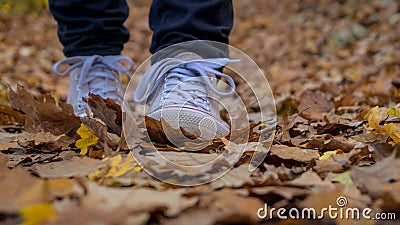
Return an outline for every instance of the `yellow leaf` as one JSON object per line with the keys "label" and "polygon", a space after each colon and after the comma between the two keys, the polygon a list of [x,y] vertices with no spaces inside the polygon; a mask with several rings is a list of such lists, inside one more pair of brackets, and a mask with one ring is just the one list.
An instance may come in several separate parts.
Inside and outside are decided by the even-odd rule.
{"label": "yellow leaf", "polygon": [[373,128],[378,132],[382,132],[386,130],[381,126],[379,124],[380,120],[381,122],[382,117],[386,115],[387,109],[383,108],[381,109],[377,106],[373,108],[372,108],[365,117],[368,121],[369,126]]}
{"label": "yellow leaf", "polygon": [[[123,175],[134,168],[135,167],[131,165],[132,160],[132,156],[130,160],[129,155],[128,156],[122,164],[120,163],[116,165],[113,165],[113,162],[111,162],[112,167],[111,168],[106,176],[107,177],[118,177]],[[119,162],[121,162],[121,155],[119,155],[118,160],[119,158]],[[112,158],[111,161],[113,160]],[[115,158],[114,156],[113,158]]]}
{"label": "yellow leaf", "polygon": [[55,220],[57,217],[56,213],[55,213],[51,204],[47,203],[40,203],[38,204],[30,205],[25,207],[21,209],[20,213],[24,220],[24,221],[23,225],[35,225],[45,221],[46,220]]}
{"label": "yellow leaf", "polygon": [[135,167],[132,169],[136,172],[141,172],[142,170],[142,168],[140,167]]}
{"label": "yellow leaf", "polygon": [[398,123],[387,123],[389,124],[384,124],[384,126],[385,130],[394,141],[395,143],[399,143],[400,141],[400,124]]}
{"label": "yellow leaf", "polygon": [[76,142],[75,146],[81,149],[80,155],[81,154],[83,155],[87,154],[89,147],[93,146],[93,145],[97,144],[99,139],[82,123],[80,127],[77,131],[77,132],[81,138]]}
{"label": "yellow leaf", "polygon": [[89,174],[88,177],[91,180],[98,180],[103,177],[107,174],[110,168],[110,167],[105,166],[107,167],[105,167],[101,168]]}
{"label": "yellow leaf", "polygon": [[104,177],[106,178],[115,177],[119,177],[132,170],[138,172],[142,171],[140,167],[136,167],[131,163],[135,161],[134,160],[133,156],[129,153],[126,158],[123,162],[122,160],[122,156],[119,154],[111,158],[106,158],[106,159],[109,163],[109,167],[105,167],[95,171],[88,175],[89,180],[97,180]]}
{"label": "yellow leaf", "polygon": [[122,158],[121,154],[119,154],[115,156],[110,159],[109,158],[110,164],[113,168],[114,167],[118,165],[122,160]]}
{"label": "yellow leaf", "polygon": [[350,171],[347,171],[339,174],[335,177],[331,179],[331,181],[335,181],[342,184],[346,185],[350,185],[354,183],[353,182],[352,179],[350,175]]}
{"label": "yellow leaf", "polygon": [[400,117],[400,112],[395,108],[391,108],[387,111],[387,115],[392,116]]}
{"label": "yellow leaf", "polygon": [[332,151],[328,151],[323,153],[323,155],[319,157],[319,160],[324,160],[329,158],[333,155],[337,154],[339,150],[334,150]]}

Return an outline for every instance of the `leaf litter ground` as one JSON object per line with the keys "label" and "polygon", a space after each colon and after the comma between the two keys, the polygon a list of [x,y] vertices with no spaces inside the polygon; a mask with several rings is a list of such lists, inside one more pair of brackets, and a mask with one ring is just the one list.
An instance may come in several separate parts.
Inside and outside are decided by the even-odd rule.
{"label": "leaf litter ground", "polygon": [[[204,185],[192,187],[178,187],[161,182],[148,175],[127,151],[126,138],[137,138],[137,151],[146,151],[149,147],[137,130],[129,137],[124,137],[121,125],[121,110],[111,101],[92,95],[86,100],[94,113],[94,118],[80,119],[73,115],[71,107],[65,103],[68,78],[51,77],[51,65],[63,57],[56,35],[56,25],[48,11],[44,10],[39,15],[8,12],[0,13],[0,25],[4,31],[0,39],[1,58],[0,111],[0,224],[7,224],[232,224],[308,224],[312,222],[297,220],[279,220],[276,214],[269,220],[257,218],[257,210],[267,203],[269,207],[290,209],[312,207],[318,210],[329,205],[336,206],[337,197],[344,196],[349,201],[345,207],[372,208],[374,213],[393,212],[400,218],[400,64],[400,18],[398,1],[324,1],[317,4],[313,1],[241,1],[235,2],[236,22],[230,42],[250,55],[265,72],[275,95],[278,115],[277,130],[272,147],[262,165],[252,173],[248,173],[248,163],[253,154],[251,147],[256,145],[252,142],[233,169],[221,179]],[[147,25],[148,1],[130,1],[131,14],[126,24],[133,33],[123,52],[139,63],[149,56],[148,49],[151,33]],[[214,141],[211,146],[200,153],[192,153],[170,146],[162,135],[153,135],[154,145],[167,156],[186,164],[206,162],[214,154],[221,154],[227,147],[224,139]],[[397,221],[331,219],[327,216],[317,224],[393,224]],[[254,122],[250,134],[251,141],[256,141],[265,124]],[[160,164],[157,170],[176,174],[177,179],[187,172]],[[244,85],[238,83],[238,90],[244,101],[253,102]],[[147,120],[148,129],[155,134],[159,133],[159,121]],[[258,109],[249,107],[250,117]]]}

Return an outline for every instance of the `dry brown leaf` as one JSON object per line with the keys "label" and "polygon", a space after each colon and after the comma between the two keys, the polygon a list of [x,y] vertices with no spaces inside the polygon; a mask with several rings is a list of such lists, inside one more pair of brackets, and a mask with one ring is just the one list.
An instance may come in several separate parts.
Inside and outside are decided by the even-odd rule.
{"label": "dry brown leaf", "polygon": [[45,178],[62,178],[79,177],[86,176],[91,173],[102,167],[106,166],[105,162],[87,157],[75,157],[70,160],[67,160],[35,165],[34,168],[40,177]]}
{"label": "dry brown leaf", "polygon": [[375,165],[366,167],[353,167],[351,170],[351,177],[356,185],[364,192],[368,193],[375,198],[379,197],[382,193],[380,189],[381,185],[393,182],[400,176],[400,159],[395,158],[394,155],[377,162]]}
{"label": "dry brown leaf", "polygon": [[[3,175],[4,171],[2,171],[6,169],[7,162],[9,161],[8,157],[4,154],[3,155],[0,151],[0,175],[2,175]],[[1,176],[0,177],[1,179]]]}
{"label": "dry brown leaf", "polygon": [[64,104],[57,104],[54,98],[48,95],[43,96],[36,98],[24,88],[18,84],[16,93],[9,87],[9,100],[12,107],[25,113],[27,117],[25,124],[25,130],[28,132],[49,132],[56,136],[64,134],[74,138],[78,138],[76,131],[80,126],[81,122],[79,118],[73,114],[72,106]]}
{"label": "dry brown leaf", "polygon": [[58,214],[57,219],[43,223],[43,225],[86,225],[95,224],[110,225],[123,224],[138,225],[142,225],[146,224],[150,217],[150,213],[141,213],[133,214],[129,215],[118,210],[102,210],[94,209],[90,207],[77,206],[73,206]]}
{"label": "dry brown leaf", "polygon": [[303,163],[307,163],[314,159],[316,159],[320,157],[318,151],[309,149],[304,149],[296,147],[291,147],[284,145],[272,145],[270,149],[269,153],[265,161],[269,164],[273,164],[277,166],[278,166],[282,163],[289,165]]}
{"label": "dry brown leaf", "polygon": [[15,141],[16,137],[20,134],[16,134],[4,132],[0,132],[0,151],[5,151],[9,149],[15,148],[19,148],[19,146],[16,140]]}
{"label": "dry brown leaf", "polygon": [[256,198],[243,196],[236,193],[231,189],[222,189],[222,190],[214,192],[201,196],[198,207],[187,212],[176,218],[163,221],[166,224],[182,225],[191,224],[201,225],[214,224],[257,224],[260,220],[257,216],[257,210],[264,205],[262,201]]}
{"label": "dry brown leaf", "polygon": [[263,187],[254,187],[250,189],[250,193],[251,193],[256,196],[257,196],[267,202],[271,203],[276,201],[281,197],[285,199],[290,200],[296,197],[306,197],[311,192],[309,188],[294,187],[278,186],[265,186]]}
{"label": "dry brown leaf", "polygon": [[358,149],[354,150],[353,150],[348,153],[337,154],[333,155],[329,158],[324,160],[316,160],[316,164],[312,167],[318,174],[322,174],[326,172],[333,172],[338,173],[343,172],[350,168],[353,165],[357,165],[360,160],[361,160],[362,154],[362,150]]}
{"label": "dry brown leaf", "polygon": [[[354,185],[346,186],[338,184],[335,184],[331,186],[322,186],[313,190],[313,193],[308,196],[304,201],[299,202],[299,206],[302,208],[312,208],[320,214],[322,208],[326,208],[330,206],[338,208],[343,208],[344,212],[347,208],[351,208],[355,207],[361,209],[367,208],[371,200],[368,196],[362,195],[361,193]],[[342,207],[339,207],[337,203],[337,199],[345,197],[348,203]],[[346,221],[352,221],[350,220],[342,219],[341,220],[339,216],[335,221],[339,224],[347,224]],[[330,218],[326,210],[324,213],[325,218]],[[360,220],[362,221],[355,220],[358,222],[367,222],[367,220]],[[374,223],[368,223],[372,225]]]}
{"label": "dry brown leaf", "polygon": [[299,98],[299,102],[298,111],[301,112],[301,116],[309,120],[318,120],[316,121],[323,119],[323,117],[322,113],[326,113],[333,109],[334,107],[333,103],[327,99],[327,95],[323,92],[319,91],[305,91]]}
{"label": "dry brown leaf", "polygon": [[331,186],[332,184],[331,182],[322,180],[322,178],[316,173],[311,170],[308,170],[300,175],[300,176],[293,180],[285,182],[288,184],[292,184],[291,185],[307,187],[314,186]]}
{"label": "dry brown leaf", "polygon": [[69,137],[64,134],[56,136],[50,133],[51,132],[28,133],[25,132],[17,136],[16,140],[19,146],[26,148],[29,148],[42,151],[43,152],[49,152],[63,150],[67,149],[70,145],[74,143],[75,141],[73,138]]}
{"label": "dry brown leaf", "polygon": [[181,189],[161,191],[145,188],[131,189],[102,187],[92,182],[88,182],[86,185],[88,194],[82,198],[83,206],[101,211],[103,210],[112,211],[117,210],[123,212],[129,213],[150,212],[163,211],[164,215],[169,216],[176,216],[186,209],[195,205],[198,201],[198,197],[189,198],[184,196],[185,190]]}
{"label": "dry brown leaf", "polygon": [[331,134],[327,134],[320,136],[316,136],[313,138],[307,143],[304,145],[308,148],[318,149],[327,151],[340,149],[344,151],[344,152],[348,152],[352,150],[355,146],[355,143],[353,143],[349,140],[345,138],[332,136]]}
{"label": "dry brown leaf", "polygon": [[384,124],[384,128],[385,130],[393,140],[395,143],[399,143],[400,141],[400,124],[398,123],[387,123],[389,124]]}
{"label": "dry brown leaf", "polygon": [[400,207],[400,176],[396,177],[396,182],[383,184],[380,186],[381,198],[383,200],[383,204],[379,207],[381,208],[385,211],[393,211],[391,212],[398,210]]}
{"label": "dry brown leaf", "polygon": [[47,200],[47,193],[43,190],[45,190],[45,181],[34,177],[29,174],[22,168],[19,167],[13,170],[5,169],[0,170],[0,212],[5,213],[15,213],[19,211],[22,207],[32,204],[43,202]]}
{"label": "dry brown leaf", "polygon": [[0,125],[4,125],[16,123],[20,124],[24,124],[25,122],[26,116],[17,111],[13,110],[10,106],[2,104],[0,104]]}
{"label": "dry brown leaf", "polygon": [[84,98],[84,101],[87,102],[94,116],[98,118],[105,123],[110,130],[114,133],[118,135],[121,135],[122,127],[122,111],[120,105],[119,105],[113,100],[108,98],[104,99],[99,95],[94,94],[90,93],[88,98]]}
{"label": "dry brown leaf", "polygon": [[215,189],[225,188],[226,187],[237,188],[249,185],[250,186],[254,185],[255,183],[249,170],[249,165],[247,164],[243,164],[238,167],[232,169],[227,173],[219,179],[216,180],[210,183],[210,186]]}
{"label": "dry brown leaf", "polygon": [[111,149],[115,150],[119,147],[120,139],[116,134],[108,132],[107,126],[99,120],[94,118],[85,117],[80,119],[82,120],[82,121],[85,125],[91,132],[95,134],[95,136],[99,138],[100,140],[105,142]]}

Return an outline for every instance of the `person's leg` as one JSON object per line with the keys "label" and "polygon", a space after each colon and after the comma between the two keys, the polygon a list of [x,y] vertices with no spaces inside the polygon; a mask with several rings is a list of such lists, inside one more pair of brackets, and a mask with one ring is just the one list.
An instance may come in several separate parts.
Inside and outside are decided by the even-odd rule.
{"label": "person's leg", "polygon": [[[54,17],[58,23],[58,34],[60,41],[64,47],[64,53],[67,58],[59,61],[53,65],[53,72],[57,75],[62,76],[70,74],[70,81],[67,102],[73,106],[75,114],[81,116],[86,116],[84,108],[87,104],[82,99],[90,93],[98,94],[104,98],[110,98],[114,100],[118,103],[122,103],[123,93],[121,84],[120,71],[128,76],[129,71],[133,66],[133,61],[129,58],[125,56],[120,56],[124,43],[128,41],[129,37],[129,31],[122,25],[130,12],[125,0],[49,0],[50,9]],[[63,64],[70,65],[69,69],[60,72],[60,69]],[[122,60],[128,61],[128,68],[124,67],[120,62]]]}
{"label": "person's leg", "polygon": [[[223,97],[227,97],[234,93],[235,85],[232,78],[222,72],[223,67],[230,62],[228,48],[229,36],[233,23],[233,9],[231,0],[153,0],[149,18],[150,28],[154,31],[150,49],[153,66],[146,72],[138,85],[133,98],[137,103],[144,104],[149,103],[148,117],[166,122],[175,129],[182,128],[188,133],[204,140],[209,140],[227,135],[230,130],[229,125],[220,118],[217,100]],[[217,77],[224,77],[231,88],[227,92],[216,89]],[[172,133],[169,141],[178,146],[189,141],[176,133]],[[180,44],[172,48],[168,47],[175,44]],[[202,40],[198,42],[189,41]]]}
{"label": "person's leg", "polygon": [[[160,50],[171,45],[187,41],[196,40],[209,40],[229,44],[229,35],[233,25],[233,8],[231,0],[153,0],[150,11],[149,20],[150,28],[154,31],[150,48],[150,52],[154,54]],[[203,50],[196,53],[205,58],[228,57],[228,50],[208,45],[195,48]],[[167,52],[158,56],[155,61],[168,57],[174,56],[191,48],[193,46],[187,46],[187,49],[180,48],[179,52]]]}
{"label": "person's leg", "polygon": [[49,0],[49,6],[52,13],[58,24],[58,34],[60,41],[64,47],[64,53],[67,57],[76,56],[82,56],[99,55],[103,56],[110,55],[119,55],[123,47],[123,44],[129,40],[129,32],[123,24],[130,12],[125,0],[97,0],[93,1],[77,0]]}

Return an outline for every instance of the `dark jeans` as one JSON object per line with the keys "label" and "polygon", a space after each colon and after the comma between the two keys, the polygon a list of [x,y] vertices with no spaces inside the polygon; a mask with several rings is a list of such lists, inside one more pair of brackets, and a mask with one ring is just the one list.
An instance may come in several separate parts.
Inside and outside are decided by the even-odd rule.
{"label": "dark jeans", "polygon": [[[123,24],[129,15],[129,10],[125,0],[49,0],[50,9],[54,17],[58,23],[58,35],[61,42],[64,46],[64,54],[68,57],[72,56],[101,55],[119,55],[123,47],[123,44],[129,40],[129,32]],[[185,41],[194,40],[208,40],[220,42],[228,44],[228,37],[233,24],[233,9],[231,0],[154,0],[152,3],[149,16],[149,22],[153,35],[149,52],[154,53],[168,46]],[[217,57],[226,56],[227,51],[216,49],[214,56],[202,55],[204,57]],[[205,49],[214,47],[212,46],[204,46]]]}

